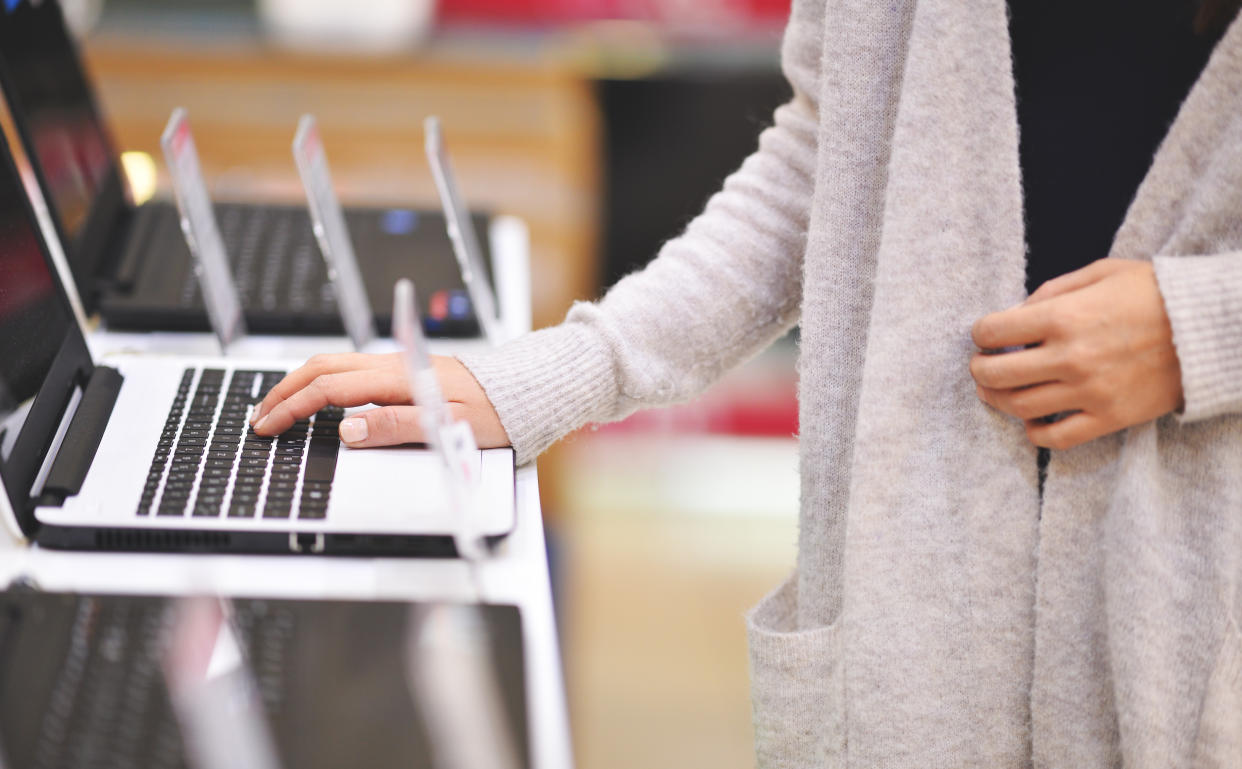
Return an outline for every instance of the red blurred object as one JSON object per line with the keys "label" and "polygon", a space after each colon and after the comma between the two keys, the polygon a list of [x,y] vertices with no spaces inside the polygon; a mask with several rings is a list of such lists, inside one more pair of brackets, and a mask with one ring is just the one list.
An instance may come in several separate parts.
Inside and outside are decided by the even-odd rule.
{"label": "red blurred object", "polygon": [[535,24],[562,23],[609,19],[637,20],[671,24],[716,22],[724,26],[758,22],[777,22],[788,17],[791,0],[439,0],[438,17],[445,22],[474,22]]}
{"label": "red blurred object", "polygon": [[428,313],[431,318],[437,321],[443,321],[450,315],[450,293],[446,290],[440,290],[433,293],[429,299],[429,308]]}
{"label": "red blurred object", "polygon": [[791,437],[798,433],[797,381],[793,376],[753,375],[727,379],[695,401],[666,408],[640,411],[620,422],[600,426],[599,431],[607,433],[657,433],[710,434],[755,437]]}

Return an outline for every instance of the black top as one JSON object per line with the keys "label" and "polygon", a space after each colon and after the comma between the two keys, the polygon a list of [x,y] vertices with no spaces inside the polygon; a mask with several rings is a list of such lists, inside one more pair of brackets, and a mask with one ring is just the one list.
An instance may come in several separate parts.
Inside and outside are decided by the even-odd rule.
{"label": "black top", "polygon": [[[1114,235],[1179,107],[1200,74],[1237,4],[1226,0],[1011,0],[1010,10],[1028,247],[1027,286],[1030,292],[1049,279],[1081,267],[1108,254]],[[1207,13],[1223,5],[1228,8],[1211,23],[1204,24]]]}

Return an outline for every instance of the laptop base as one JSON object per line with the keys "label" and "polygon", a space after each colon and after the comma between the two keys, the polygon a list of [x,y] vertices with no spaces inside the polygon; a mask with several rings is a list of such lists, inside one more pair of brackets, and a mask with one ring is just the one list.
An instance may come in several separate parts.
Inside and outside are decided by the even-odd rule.
{"label": "laptop base", "polygon": [[[51,549],[126,552],[356,556],[456,559],[458,552],[451,536],[440,534],[400,534],[287,532],[190,529],[163,529],[128,527],[83,527],[61,526],[44,523],[34,539],[39,546]],[[485,538],[489,547],[498,544],[504,536]]]}

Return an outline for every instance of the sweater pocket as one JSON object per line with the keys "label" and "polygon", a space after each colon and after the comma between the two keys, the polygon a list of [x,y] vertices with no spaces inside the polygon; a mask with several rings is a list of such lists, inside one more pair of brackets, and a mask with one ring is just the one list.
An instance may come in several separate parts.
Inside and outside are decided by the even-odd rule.
{"label": "sweater pocket", "polygon": [[831,768],[844,765],[844,719],[839,618],[830,625],[808,629],[796,629],[796,577],[791,577],[761,601],[747,616],[750,656],[755,745],[758,768],[765,769]]}
{"label": "sweater pocket", "polygon": [[1198,730],[1193,766],[1197,769],[1220,769],[1242,767],[1242,637],[1235,622],[1231,621],[1214,671],[1209,679]]}

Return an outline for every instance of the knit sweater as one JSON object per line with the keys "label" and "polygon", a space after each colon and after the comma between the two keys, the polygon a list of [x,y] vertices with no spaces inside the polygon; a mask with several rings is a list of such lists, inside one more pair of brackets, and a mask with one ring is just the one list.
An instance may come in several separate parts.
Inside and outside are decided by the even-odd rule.
{"label": "knit sweater", "polygon": [[1004,0],[795,0],[781,56],[795,94],[738,172],[648,268],[619,282],[599,304],[576,304],[563,324],[525,336],[491,353],[462,357],[492,400],[522,462],[583,423],[621,418],[637,408],[687,399],[800,321],[801,499],[798,563],[793,575],[748,615],[756,748],[761,767],[1242,767],[1242,293],[1242,21],[1234,21],[1181,110],[1113,242],[1110,257],[1154,260],[1183,374],[1185,410],[1053,455],[1041,499],[1035,453],[1019,422],[980,403],[968,369],[973,321],[1024,299],[1024,243],[1016,113]]}

